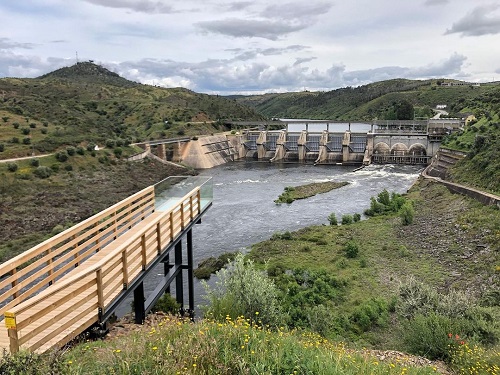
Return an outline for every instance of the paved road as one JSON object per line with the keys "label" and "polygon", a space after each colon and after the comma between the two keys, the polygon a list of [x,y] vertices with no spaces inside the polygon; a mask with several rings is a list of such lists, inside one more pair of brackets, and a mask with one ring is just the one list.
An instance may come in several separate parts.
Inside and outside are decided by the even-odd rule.
{"label": "paved road", "polygon": [[441,115],[447,116],[449,114],[448,112],[443,110],[434,109],[432,110],[436,112],[436,115],[431,118],[434,119],[439,119]]}

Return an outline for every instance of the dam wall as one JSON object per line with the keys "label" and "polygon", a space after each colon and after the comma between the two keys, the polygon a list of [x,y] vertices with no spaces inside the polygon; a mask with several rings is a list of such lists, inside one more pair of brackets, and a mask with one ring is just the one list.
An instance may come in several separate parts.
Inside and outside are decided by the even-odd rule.
{"label": "dam wall", "polygon": [[206,169],[221,165],[239,158],[239,154],[235,147],[224,134],[201,137],[194,139],[187,143],[181,157],[182,163],[197,169]]}

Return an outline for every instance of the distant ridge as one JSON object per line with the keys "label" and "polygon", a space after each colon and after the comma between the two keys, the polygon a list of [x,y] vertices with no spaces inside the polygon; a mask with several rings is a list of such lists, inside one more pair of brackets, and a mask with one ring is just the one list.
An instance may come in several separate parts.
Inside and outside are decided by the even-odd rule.
{"label": "distant ridge", "polygon": [[138,85],[138,83],[130,81],[107,69],[90,61],[88,62],[79,62],[69,67],[64,67],[54,71],[38,77],[40,79],[46,79],[59,78],[77,81],[85,81],[95,83],[105,83],[123,87],[132,87]]}

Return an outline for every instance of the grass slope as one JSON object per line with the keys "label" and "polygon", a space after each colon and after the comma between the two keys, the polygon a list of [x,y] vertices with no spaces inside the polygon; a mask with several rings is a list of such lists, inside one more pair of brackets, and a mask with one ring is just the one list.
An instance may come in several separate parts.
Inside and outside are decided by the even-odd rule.
{"label": "grass slope", "polygon": [[[129,81],[95,64],[89,62],[67,67],[35,79],[0,78],[0,120],[0,158],[4,159],[17,156],[24,156],[34,150],[38,153],[51,152],[63,146],[84,144],[92,142],[102,145],[108,139],[127,139],[131,142],[186,135],[191,136],[211,133],[225,129],[219,119],[249,120],[262,118],[255,111],[234,101],[216,96],[196,93],[186,89],[178,88],[169,89],[140,84]],[[30,138],[30,144],[23,144],[24,138]]]}

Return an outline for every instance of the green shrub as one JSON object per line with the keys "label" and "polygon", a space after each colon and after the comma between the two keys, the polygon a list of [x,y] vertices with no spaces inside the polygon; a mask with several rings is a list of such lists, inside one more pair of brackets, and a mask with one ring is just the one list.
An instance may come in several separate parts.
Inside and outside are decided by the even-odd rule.
{"label": "green shrub", "polygon": [[353,221],[355,222],[359,222],[361,219],[361,215],[359,213],[355,213],[353,216]]}
{"label": "green shrub", "polygon": [[[439,322],[447,320],[461,324],[458,326],[451,326],[454,330],[453,333],[472,338],[476,341],[486,345],[497,344],[500,339],[500,329],[498,311],[493,308],[479,306],[473,298],[469,295],[459,291],[451,290],[444,294],[440,294],[436,290],[425,284],[418,282],[414,278],[410,278],[400,284],[399,289],[400,302],[397,305],[396,310],[401,317],[407,321],[411,322],[418,316],[426,317],[433,313],[440,316],[434,319]],[[419,325],[423,324],[423,317],[415,324]],[[437,341],[442,340],[442,338],[436,338]]]}
{"label": "green shrub", "polygon": [[42,179],[50,177],[50,176],[52,173],[52,169],[46,166],[38,166],[33,172],[33,174],[37,177]]}
{"label": "green shrub", "polygon": [[384,299],[378,298],[373,298],[356,307],[350,317],[350,321],[354,326],[354,330],[361,332],[365,332],[375,326],[383,327],[387,325],[389,318],[388,303]]}
{"label": "green shrub", "polygon": [[353,216],[349,214],[343,214],[341,220],[342,225],[348,225],[353,223]]}
{"label": "green shrub", "polygon": [[411,202],[407,201],[408,202],[405,202],[401,208],[400,213],[401,220],[403,225],[409,225],[413,223],[414,217],[414,210],[413,206]]}
{"label": "green shrub", "polygon": [[377,197],[377,201],[385,206],[389,206],[391,202],[391,198],[389,192],[385,189],[380,192]]}
{"label": "green shrub", "polygon": [[331,213],[328,217],[328,222],[329,220],[330,225],[334,226],[338,225],[338,223],[335,213]]}
{"label": "green shrub", "polygon": [[68,164],[66,165],[65,165],[64,169],[67,171],[72,171],[73,169],[72,165]]}
{"label": "green shrub", "polygon": [[272,235],[270,239],[273,240],[292,240],[293,238],[291,232],[287,231],[286,231],[283,233],[277,232]]}
{"label": "green shrub", "polygon": [[115,155],[115,157],[119,158],[121,157],[123,153],[123,149],[120,147],[115,147],[113,151]]}
{"label": "green shrub", "polygon": [[33,129],[37,127],[37,124],[35,123],[30,123],[29,127],[30,125],[30,128],[34,128]]}
{"label": "green shrub", "polygon": [[64,162],[68,160],[68,154],[65,152],[57,152],[55,155],[56,160],[58,160],[60,162]]}
{"label": "green shrub", "polygon": [[364,211],[367,216],[373,216],[385,214],[389,212],[397,212],[407,200],[399,194],[395,193],[390,194],[385,188],[382,192],[377,195],[377,198],[371,197],[370,202],[370,208]]}
{"label": "green shrub", "polygon": [[41,131],[42,134],[47,134],[48,132],[46,128],[42,128]]}
{"label": "green shrub", "polygon": [[[425,357],[432,360],[439,359],[449,362],[451,358],[452,349],[455,344],[453,339],[458,332],[470,331],[470,324],[464,319],[451,318],[434,312],[431,312],[425,315],[418,314],[411,320],[403,322],[402,331],[402,337],[405,348],[408,352]],[[450,333],[453,336],[450,341]],[[457,337],[461,337],[460,333]]]}
{"label": "green shrub", "polygon": [[11,140],[11,142],[15,144],[19,143],[19,138],[17,137],[13,137]]}
{"label": "green shrub", "polygon": [[3,152],[5,149],[5,145],[2,143],[0,143],[0,152]]}
{"label": "green shrub", "polygon": [[24,128],[21,130],[23,135],[27,135],[30,134],[30,129],[28,128]]}
{"label": "green shrub", "polygon": [[206,316],[225,321],[228,315],[232,320],[242,316],[253,321],[260,321],[264,324],[268,324],[272,326],[278,326],[283,322],[284,318],[278,298],[278,290],[273,282],[263,273],[254,267],[253,262],[245,260],[243,254],[238,254],[235,259],[228,267],[217,272],[218,281],[213,288],[204,283],[205,290],[209,305],[203,307]]}
{"label": "green shrub", "polygon": [[22,351],[15,355],[7,355],[4,353],[3,358],[0,358],[0,374],[11,375],[35,375],[58,374],[62,374],[66,373],[66,368],[67,364],[63,360],[61,351],[58,352],[54,351],[47,354],[38,354],[26,351]]}
{"label": "green shrub", "polygon": [[18,165],[15,163],[8,163],[7,166],[8,171],[12,172],[16,172],[18,169]]}
{"label": "green shrub", "polygon": [[96,144],[91,142],[89,143],[88,143],[86,147],[87,151],[94,151],[96,146]]}
{"label": "green shrub", "polygon": [[348,241],[345,246],[344,248],[344,252],[347,258],[355,258],[357,257],[359,252],[359,248],[356,242],[352,241]]}
{"label": "green shrub", "polygon": [[105,143],[106,147],[109,148],[114,148],[116,144],[115,140],[111,139],[107,139]]}
{"label": "green shrub", "polygon": [[31,138],[27,137],[23,139],[23,144],[28,145],[31,143]]}
{"label": "green shrub", "polygon": [[13,125],[14,129],[18,129],[20,126],[21,125],[17,122],[14,122]]}
{"label": "green shrub", "polygon": [[153,307],[151,312],[156,312],[161,311],[165,313],[175,314],[179,313],[179,310],[181,306],[181,304],[177,302],[175,298],[173,298],[170,294],[166,293],[161,297],[160,297]]}
{"label": "green shrub", "polygon": [[75,147],[70,146],[66,148],[66,151],[69,156],[71,156],[75,155],[76,151]]}
{"label": "green shrub", "polygon": [[34,158],[30,160],[30,165],[34,167],[38,167],[40,164],[40,163],[39,159],[35,158]]}
{"label": "green shrub", "polygon": [[85,153],[85,149],[82,147],[80,146],[76,148],[76,153],[80,155],[84,155]]}

